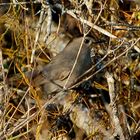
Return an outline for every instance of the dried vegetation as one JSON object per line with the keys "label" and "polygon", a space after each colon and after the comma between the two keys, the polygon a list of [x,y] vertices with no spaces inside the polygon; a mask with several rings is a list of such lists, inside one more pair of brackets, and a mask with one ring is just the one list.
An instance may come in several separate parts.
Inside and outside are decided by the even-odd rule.
{"label": "dried vegetation", "polygon": [[[123,140],[128,139],[137,140],[140,136],[140,4],[138,0],[68,0],[24,1],[20,2],[18,1],[0,0],[0,88],[0,140],[30,140],[63,140],[101,140],[113,140],[118,139]],[[93,67],[78,79],[77,84],[72,86],[75,90],[71,90],[63,97],[61,97],[61,103],[56,100],[62,95],[52,95],[47,99],[43,100],[40,95],[36,94],[37,89],[33,89],[30,84],[24,73],[35,68],[39,69],[48,64],[52,57],[58,54],[68,43],[73,38],[86,35],[94,37],[97,41],[91,50],[91,56],[93,60]]]}

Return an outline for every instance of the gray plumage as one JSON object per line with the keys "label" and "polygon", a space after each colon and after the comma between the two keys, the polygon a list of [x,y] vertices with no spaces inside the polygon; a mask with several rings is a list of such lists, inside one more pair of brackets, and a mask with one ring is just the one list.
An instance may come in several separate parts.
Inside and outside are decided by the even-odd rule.
{"label": "gray plumage", "polygon": [[[33,83],[32,81],[33,86],[39,86],[43,92],[43,93],[47,94],[60,91],[64,88],[64,84],[66,89],[73,85],[78,77],[80,76],[87,70],[92,66],[92,62],[90,54],[90,47],[93,43],[93,38],[89,37],[85,37],[82,46],[77,62],[73,71],[71,74],[70,78],[69,75],[75,62],[77,55],[83,39],[83,37],[79,37],[72,40],[66,47],[66,48],[55,57],[53,58],[51,62],[44,67],[41,71],[34,71],[33,74]],[[28,74],[28,78],[29,76],[31,74]],[[67,85],[66,83],[67,80]]]}

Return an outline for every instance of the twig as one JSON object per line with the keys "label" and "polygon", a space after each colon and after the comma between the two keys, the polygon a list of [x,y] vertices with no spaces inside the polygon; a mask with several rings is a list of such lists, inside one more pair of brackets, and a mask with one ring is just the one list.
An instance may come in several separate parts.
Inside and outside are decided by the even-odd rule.
{"label": "twig", "polygon": [[45,9],[43,6],[40,14],[40,16],[37,26],[36,31],[36,35],[33,48],[32,51],[31,59],[31,63],[33,63],[34,59],[34,57],[36,49],[40,35],[41,29],[42,24],[44,20],[44,16],[46,13]]}
{"label": "twig", "polygon": [[70,10],[69,10],[65,13],[67,13],[73,17],[78,20],[82,23],[86,24],[92,28],[93,28],[98,31],[104,34],[105,35],[106,35],[111,38],[117,38],[117,37],[106,30],[88,21],[80,17],[79,18]]}
{"label": "twig", "polygon": [[46,43],[48,38],[51,33],[51,29],[52,21],[52,13],[50,5],[48,8],[48,12],[46,13],[48,13],[47,20],[47,32],[44,38],[44,42]]}
{"label": "twig", "polygon": [[28,89],[20,101],[18,105],[11,116],[4,128],[3,132],[4,130],[4,134],[5,133],[8,126],[11,120],[15,114],[17,110],[21,104],[27,94],[29,90],[29,87]]}
{"label": "twig", "polygon": [[[18,124],[17,122],[13,130],[11,131],[10,129],[6,130],[6,134],[4,134],[4,131],[0,132],[0,138],[4,139],[5,137],[9,137],[10,136],[15,132],[16,132],[24,126],[25,126],[27,122],[29,123],[31,121],[37,116],[40,114],[38,113],[41,113],[45,107],[51,103],[52,103],[56,100],[60,100],[69,94],[67,93],[69,92],[66,92],[62,91],[58,93],[44,104],[40,109],[41,110],[39,110],[31,115],[26,119],[21,122],[22,121],[18,121]],[[23,116],[27,116],[28,112],[27,113]],[[29,111],[32,109],[28,110]]]}
{"label": "twig", "polygon": [[[2,2],[4,3],[0,3],[0,6],[13,5],[22,5],[31,4],[30,0],[29,2],[12,2],[8,3],[8,2],[6,3]],[[31,2],[35,4],[40,3],[39,1],[33,1]],[[13,0],[13,1],[14,1],[15,0]]]}
{"label": "twig", "polygon": [[4,120],[3,118],[5,113],[5,110],[3,112],[4,107],[5,109],[6,104],[6,98],[8,94],[8,88],[6,83],[6,79],[3,63],[2,51],[0,48],[0,70],[2,74],[2,80],[3,78],[2,87],[0,87],[0,106],[1,104],[0,109],[0,122],[1,120],[0,126],[0,130],[1,130]]}
{"label": "twig", "polygon": [[[83,83],[84,82],[89,80],[95,75],[101,71],[105,68],[110,64],[116,60],[118,59],[125,54],[131,49],[135,46],[135,44],[139,42],[140,40],[140,38],[138,38],[131,46],[126,49],[119,55],[115,57],[107,63],[100,69],[93,73],[92,72],[94,71],[92,71],[94,67],[97,66],[98,63],[99,65],[99,62],[102,62],[100,61],[104,59],[101,59],[97,64],[94,65],[96,66],[91,67],[90,69],[77,79],[83,79],[81,81],[76,83],[69,88],[70,89],[71,89]],[[87,73],[88,75],[91,71],[92,74],[90,76],[86,77],[85,77]],[[110,53],[111,52],[107,53],[110,54]],[[103,57],[104,58],[105,60],[105,57]]]}
{"label": "twig", "polygon": [[80,45],[76,58],[72,68],[68,77],[65,83],[63,88],[66,89],[66,86],[73,72],[78,60],[81,50],[82,49],[85,37],[86,36],[84,36]]}
{"label": "twig", "polygon": [[118,113],[117,109],[117,105],[115,103],[116,96],[115,93],[114,80],[112,75],[108,72],[106,72],[106,77],[108,84],[109,91],[110,101],[110,113],[109,111],[111,119],[114,125],[115,130],[114,135],[115,136],[117,136],[117,134],[120,138],[120,140],[125,140],[123,133],[123,131],[120,124],[119,119],[117,115],[117,111]]}

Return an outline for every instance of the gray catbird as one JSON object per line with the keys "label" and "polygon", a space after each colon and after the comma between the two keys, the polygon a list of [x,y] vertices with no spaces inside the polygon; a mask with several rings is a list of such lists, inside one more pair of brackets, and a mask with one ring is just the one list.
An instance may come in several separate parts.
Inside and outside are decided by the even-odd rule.
{"label": "gray catbird", "polygon": [[[91,54],[91,48],[89,48],[93,45],[94,39],[91,37],[85,36],[87,37],[81,37],[75,38],[71,41],[68,44],[60,53],[53,58],[52,59],[50,63],[45,66],[40,70],[35,70],[31,72],[26,72],[25,74],[28,79],[30,79],[31,85],[36,88],[36,87],[40,89],[43,94],[44,97],[42,98],[46,98],[48,94],[53,93],[57,93],[63,90],[65,90],[72,86],[76,81],[79,76],[80,76],[92,66],[92,62],[90,52]],[[79,56],[78,54],[79,52]]]}

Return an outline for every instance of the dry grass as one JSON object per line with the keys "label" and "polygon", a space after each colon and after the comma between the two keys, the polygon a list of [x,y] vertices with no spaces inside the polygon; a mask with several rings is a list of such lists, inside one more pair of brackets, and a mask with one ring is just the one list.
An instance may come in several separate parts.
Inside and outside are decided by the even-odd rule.
{"label": "dry grass", "polygon": [[[59,139],[68,140],[74,139],[79,140],[104,139],[108,139],[112,140],[116,138],[121,139],[132,139],[137,140],[140,136],[140,9],[140,5],[138,1],[120,0],[91,0],[87,1],[81,0],[71,0],[67,1],[63,0],[53,1],[49,6],[45,3],[31,1],[21,2],[13,1],[9,2],[4,0],[1,0],[0,5],[0,92],[0,140],[16,140],[20,139],[25,140],[33,139],[42,140],[55,140]],[[95,38],[98,43],[93,47],[94,51],[93,60],[93,67],[78,79],[78,81],[72,88],[85,82],[90,80],[90,87],[88,83],[84,84],[85,89],[81,85],[77,90],[69,91],[61,100],[62,103],[54,102],[59,95],[50,97],[44,101],[41,97],[41,91],[32,87],[29,80],[25,76],[25,72],[37,68],[41,68],[49,62],[53,56],[59,53],[71,39],[80,36],[87,34]],[[60,17],[60,10],[63,10],[60,20],[54,23],[54,15],[50,15],[52,10],[60,9],[56,12]]]}

